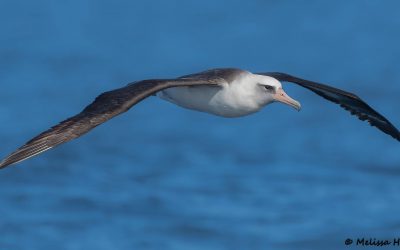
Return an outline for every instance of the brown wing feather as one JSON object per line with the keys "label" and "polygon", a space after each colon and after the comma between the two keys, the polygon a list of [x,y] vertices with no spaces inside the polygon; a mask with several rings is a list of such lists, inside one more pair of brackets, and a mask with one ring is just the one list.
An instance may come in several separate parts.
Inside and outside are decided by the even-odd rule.
{"label": "brown wing feather", "polygon": [[220,79],[195,79],[169,79],[146,80],[127,85],[127,86],[104,93],[100,95],[80,113],[63,121],[59,124],[42,133],[29,141],[23,146],[3,160],[0,164],[0,169],[12,164],[20,162],[50,149],[63,143],[79,137],[88,132],[97,126],[122,113],[130,109],[131,107],[145,98],[165,88],[180,86],[205,85],[218,85]]}
{"label": "brown wing feather", "polygon": [[395,126],[390,123],[387,119],[376,111],[356,95],[343,90],[338,89],[327,85],[306,80],[283,73],[275,72],[271,72],[269,73],[262,73],[260,74],[273,77],[277,79],[277,80],[291,82],[299,85],[310,90],[328,100],[340,105],[344,109],[349,111],[352,115],[356,115],[360,120],[364,121],[368,121],[370,125],[376,127],[383,132],[387,134],[400,141],[400,133]]}

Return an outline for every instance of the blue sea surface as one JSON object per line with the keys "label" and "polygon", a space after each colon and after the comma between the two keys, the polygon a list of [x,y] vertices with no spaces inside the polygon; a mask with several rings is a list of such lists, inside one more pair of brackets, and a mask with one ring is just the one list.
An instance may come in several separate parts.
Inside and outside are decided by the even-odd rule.
{"label": "blue sea surface", "polygon": [[[283,104],[274,104],[251,116],[229,119],[183,109],[154,97],[146,99],[128,112],[100,126],[85,136],[36,157],[0,171],[0,250],[157,249],[209,250],[268,249],[354,249],[357,239],[393,240],[400,237],[400,143],[306,89],[288,83],[283,86],[289,95],[301,102],[304,109],[299,113]],[[217,67],[237,67],[254,72],[280,71],[332,85],[355,93],[399,127],[400,123],[400,34],[399,1],[228,1],[213,0],[191,1],[98,1],[0,0],[0,155],[4,157],[31,138],[62,120],[79,112],[99,94],[137,80],[151,78],[170,78]],[[347,238],[354,240],[351,246],[344,245]]]}

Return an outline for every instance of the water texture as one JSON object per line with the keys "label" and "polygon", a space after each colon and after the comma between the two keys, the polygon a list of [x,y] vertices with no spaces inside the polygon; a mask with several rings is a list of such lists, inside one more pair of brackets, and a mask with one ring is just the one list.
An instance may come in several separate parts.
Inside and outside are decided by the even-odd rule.
{"label": "water texture", "polygon": [[[392,239],[400,236],[400,147],[397,141],[351,116],[345,111],[310,92],[294,85],[285,84],[286,92],[302,103],[303,109],[299,114],[285,105],[274,104],[251,116],[234,119],[221,118],[180,108],[154,97],[147,99],[126,113],[97,128],[85,136],[18,165],[0,171],[0,250],[157,249],[216,249],[350,249],[355,246],[345,246],[344,240],[361,238]],[[5,156],[32,137],[62,120],[77,113],[100,93],[140,79],[177,76],[216,67],[237,67],[253,71],[281,71],[333,85],[356,93],[399,127],[400,82],[400,3],[396,1],[140,1],[22,1],[0,0],[0,139],[0,155]]]}

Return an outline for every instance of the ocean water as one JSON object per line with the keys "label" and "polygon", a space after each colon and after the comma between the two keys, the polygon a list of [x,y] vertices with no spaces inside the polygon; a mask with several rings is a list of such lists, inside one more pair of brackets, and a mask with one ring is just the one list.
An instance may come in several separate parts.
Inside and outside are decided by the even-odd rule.
{"label": "ocean water", "polygon": [[[153,97],[142,102],[126,113],[104,124],[83,137],[17,165],[0,171],[0,250],[40,249],[44,250],[113,249],[219,249],[352,249],[357,239],[393,240],[400,237],[400,146],[397,141],[351,116],[337,106],[298,86],[285,84],[286,92],[302,103],[303,109],[299,113],[284,105],[274,104],[251,116],[229,119],[183,109]],[[399,103],[400,87],[400,3],[396,1],[172,1],[39,1],[0,0],[0,139],[0,155],[5,156],[34,136],[79,111],[100,93],[140,79],[177,76],[217,67],[237,67],[253,71],[281,71],[329,84],[356,93],[395,124],[400,127]],[[351,246],[344,245],[347,238],[354,240]]]}

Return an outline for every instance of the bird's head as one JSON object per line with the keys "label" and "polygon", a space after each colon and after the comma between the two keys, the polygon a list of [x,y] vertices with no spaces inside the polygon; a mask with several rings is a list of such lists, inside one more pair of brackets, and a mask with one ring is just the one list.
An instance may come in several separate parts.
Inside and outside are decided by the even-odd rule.
{"label": "bird's head", "polygon": [[276,102],[280,102],[288,105],[294,108],[299,112],[301,108],[301,104],[286,94],[282,87],[282,84],[278,80],[274,78],[269,76],[265,76],[257,75],[257,82],[258,88],[260,88],[263,95],[266,95],[268,102],[266,103]]}

